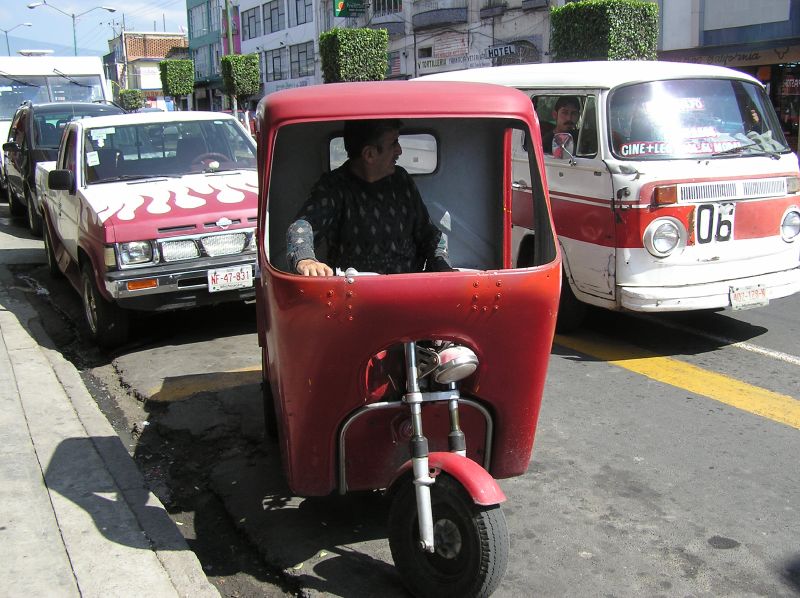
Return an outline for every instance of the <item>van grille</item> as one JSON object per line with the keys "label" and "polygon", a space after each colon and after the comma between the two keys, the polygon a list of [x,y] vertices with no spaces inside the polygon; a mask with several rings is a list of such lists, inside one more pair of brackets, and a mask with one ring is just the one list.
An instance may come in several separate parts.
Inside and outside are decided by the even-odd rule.
{"label": "van grille", "polygon": [[680,200],[688,203],[721,200],[732,200],[782,196],[787,194],[786,178],[779,178],[722,182],[698,183],[685,183],[678,186]]}

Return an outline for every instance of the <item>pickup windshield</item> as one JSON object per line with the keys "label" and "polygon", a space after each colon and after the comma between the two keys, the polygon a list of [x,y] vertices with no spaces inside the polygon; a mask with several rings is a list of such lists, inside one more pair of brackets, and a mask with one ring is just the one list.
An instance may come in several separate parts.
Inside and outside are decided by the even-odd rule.
{"label": "pickup windshield", "polygon": [[790,151],[771,104],[761,87],[745,81],[718,79],[682,79],[650,82],[625,86],[611,92],[608,103],[611,148],[614,155],[621,159],[642,160],[664,160],[680,158],[726,158],[757,155],[773,155]]}
{"label": "pickup windshield", "polygon": [[233,119],[224,118],[211,120],[195,120],[148,123],[87,128],[84,134],[83,151],[86,182],[90,184],[118,180],[133,180],[139,178],[165,176],[181,176],[185,174],[240,169],[255,169],[256,162],[254,142]]}

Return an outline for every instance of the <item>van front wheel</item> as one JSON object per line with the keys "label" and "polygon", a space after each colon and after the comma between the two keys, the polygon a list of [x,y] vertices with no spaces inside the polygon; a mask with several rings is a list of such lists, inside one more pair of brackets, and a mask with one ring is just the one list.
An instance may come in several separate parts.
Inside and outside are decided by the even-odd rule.
{"label": "van front wheel", "polygon": [[571,289],[566,273],[562,272],[562,283],[556,327],[556,331],[560,333],[566,333],[574,331],[580,327],[586,317],[588,305],[578,300]]}

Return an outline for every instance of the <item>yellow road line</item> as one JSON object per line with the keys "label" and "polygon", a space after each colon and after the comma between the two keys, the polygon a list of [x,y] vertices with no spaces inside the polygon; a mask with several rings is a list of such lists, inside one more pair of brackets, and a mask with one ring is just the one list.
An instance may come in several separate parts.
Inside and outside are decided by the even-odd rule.
{"label": "yellow road line", "polygon": [[575,336],[556,335],[555,343],[647,377],[769,419],[800,429],[800,401],[790,396],[777,393],[671,358],[658,356],[641,348],[587,335]]}
{"label": "yellow road line", "polygon": [[261,382],[261,366],[253,366],[231,371],[199,374],[193,374],[165,379],[157,388],[151,388],[147,393],[149,400],[161,402],[170,402],[182,400],[198,393],[211,391],[215,392],[248,384],[255,384]]}

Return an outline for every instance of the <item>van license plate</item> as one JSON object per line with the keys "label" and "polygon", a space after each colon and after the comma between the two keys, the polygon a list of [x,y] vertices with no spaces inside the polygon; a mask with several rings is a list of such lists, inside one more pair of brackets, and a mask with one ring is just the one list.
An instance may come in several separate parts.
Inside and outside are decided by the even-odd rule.
{"label": "van license plate", "polygon": [[209,292],[217,292],[242,288],[248,288],[253,286],[252,267],[249,265],[242,265],[233,267],[214,269],[208,270],[208,286]]}
{"label": "van license plate", "polygon": [[734,287],[730,287],[730,297],[731,305],[734,310],[748,309],[749,308],[768,305],[769,301],[766,289],[763,285],[752,285],[754,286]]}

